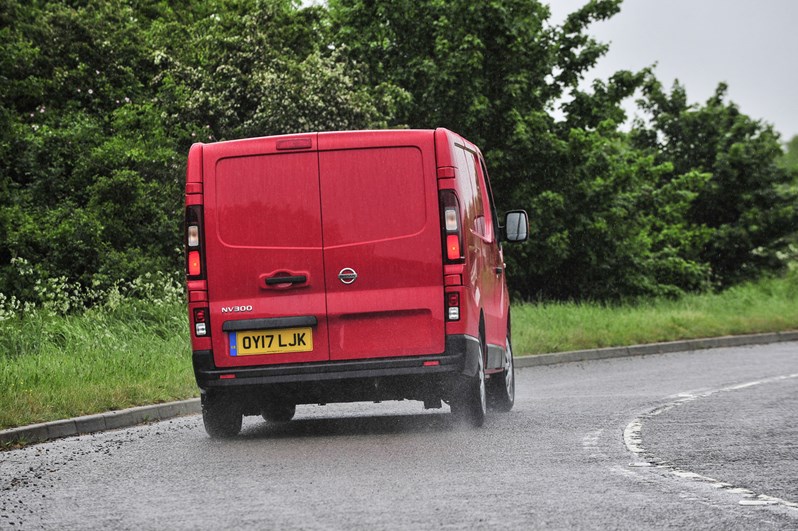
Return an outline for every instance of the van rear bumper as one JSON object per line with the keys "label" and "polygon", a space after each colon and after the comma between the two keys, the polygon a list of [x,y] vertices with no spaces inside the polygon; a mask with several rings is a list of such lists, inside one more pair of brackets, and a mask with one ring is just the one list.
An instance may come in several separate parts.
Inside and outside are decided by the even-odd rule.
{"label": "van rear bumper", "polygon": [[480,352],[478,339],[465,335],[453,335],[446,338],[446,348],[445,353],[405,357],[289,364],[269,366],[215,368],[212,350],[193,351],[193,363],[197,384],[202,389],[249,386],[265,386],[277,384],[324,382],[355,379],[392,377],[461,375],[470,377],[476,374]]}

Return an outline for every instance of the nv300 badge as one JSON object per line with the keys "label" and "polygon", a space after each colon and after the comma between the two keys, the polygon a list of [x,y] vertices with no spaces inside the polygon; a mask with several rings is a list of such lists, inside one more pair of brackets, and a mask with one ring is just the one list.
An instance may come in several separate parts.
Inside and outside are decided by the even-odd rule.
{"label": "nv300 badge", "polygon": [[236,306],[222,307],[221,310],[222,313],[245,312],[249,312],[253,311],[253,307],[250,305],[245,306]]}

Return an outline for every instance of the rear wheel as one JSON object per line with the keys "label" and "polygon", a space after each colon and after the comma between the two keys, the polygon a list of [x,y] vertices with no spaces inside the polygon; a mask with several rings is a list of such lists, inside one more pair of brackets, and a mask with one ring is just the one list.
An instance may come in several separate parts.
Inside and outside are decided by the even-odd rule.
{"label": "rear wheel", "polygon": [[240,432],[242,425],[242,411],[230,397],[224,395],[210,394],[207,393],[202,396],[202,408],[203,422],[207,433],[213,438],[230,438],[235,436]]}
{"label": "rear wheel", "polygon": [[270,403],[262,410],[262,416],[267,422],[280,423],[289,422],[294,416],[296,411],[296,407],[294,404],[282,403],[276,402],[278,403]]}
{"label": "rear wheel", "polygon": [[514,361],[511,345],[511,341],[508,333],[506,344],[503,372],[492,375],[488,391],[491,408],[497,411],[504,412],[509,412],[514,406],[515,388]]}
{"label": "rear wheel", "polygon": [[458,419],[464,420],[475,427],[481,427],[484,423],[487,410],[487,396],[485,376],[483,356],[484,351],[483,347],[484,343],[481,342],[481,347],[479,357],[477,374],[464,383],[457,395],[450,404],[452,412]]}

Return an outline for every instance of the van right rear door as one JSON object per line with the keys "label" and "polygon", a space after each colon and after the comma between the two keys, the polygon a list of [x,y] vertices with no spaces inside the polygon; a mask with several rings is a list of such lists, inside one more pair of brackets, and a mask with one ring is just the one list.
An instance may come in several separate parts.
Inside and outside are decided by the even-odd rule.
{"label": "van right rear door", "polygon": [[331,360],[374,358],[442,353],[445,349],[442,273],[442,252],[433,131],[380,131],[382,132],[319,133],[319,165],[330,356]]}

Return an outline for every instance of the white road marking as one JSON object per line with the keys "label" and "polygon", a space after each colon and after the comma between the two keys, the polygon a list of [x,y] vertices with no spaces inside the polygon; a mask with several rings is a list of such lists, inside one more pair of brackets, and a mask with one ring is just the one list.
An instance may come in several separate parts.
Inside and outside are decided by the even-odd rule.
{"label": "white road marking", "polygon": [[604,459],[608,456],[600,449],[599,440],[604,430],[600,429],[589,433],[584,436],[582,441],[583,449],[588,453],[588,457],[592,459]]}
{"label": "white road marking", "polygon": [[798,378],[798,373],[778,376],[696,393],[686,392],[675,395],[675,399],[659,406],[636,418],[626,426],[623,436],[626,447],[638,459],[628,465],[632,467],[655,467],[669,470],[671,474],[677,477],[705,483],[712,487],[731,493],[744,496],[738,503],[744,506],[761,506],[778,505],[798,510],[798,503],[793,502],[762,494],[758,494],[748,489],[736,486],[696,473],[679,469],[670,465],[665,464],[647,451],[643,445],[642,436],[642,428],[644,421],[684,404],[719,393],[733,391],[752,387],[763,384]]}

